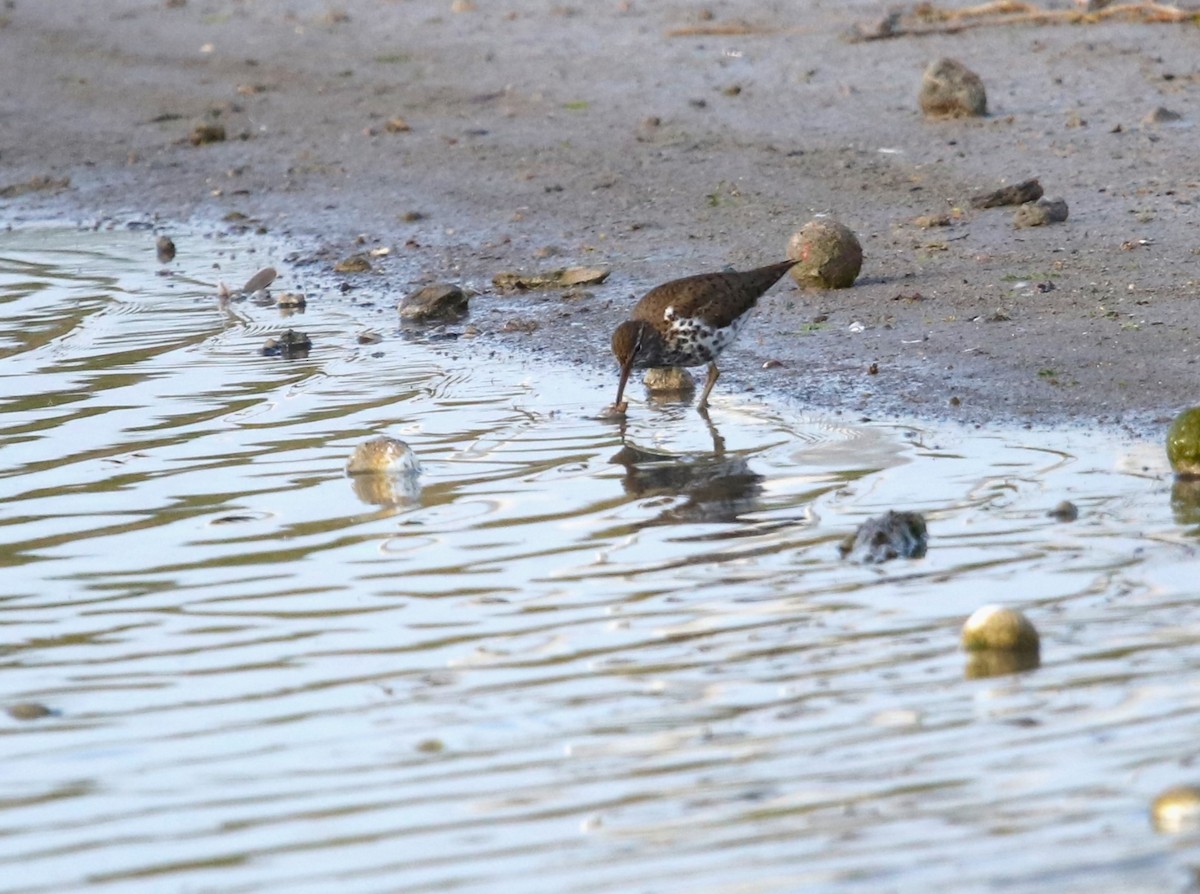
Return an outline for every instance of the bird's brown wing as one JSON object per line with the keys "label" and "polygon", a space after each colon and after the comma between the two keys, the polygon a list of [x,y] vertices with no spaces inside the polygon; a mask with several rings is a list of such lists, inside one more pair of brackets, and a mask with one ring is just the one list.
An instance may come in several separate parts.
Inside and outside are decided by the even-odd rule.
{"label": "bird's brown wing", "polygon": [[759,297],[772,287],[795,262],[787,261],[747,271],[727,271],[694,275],[666,283],[651,289],[635,308],[634,317],[659,322],[667,307],[673,307],[676,316],[692,317],[701,316],[712,325],[722,328],[729,326],[756,303]]}

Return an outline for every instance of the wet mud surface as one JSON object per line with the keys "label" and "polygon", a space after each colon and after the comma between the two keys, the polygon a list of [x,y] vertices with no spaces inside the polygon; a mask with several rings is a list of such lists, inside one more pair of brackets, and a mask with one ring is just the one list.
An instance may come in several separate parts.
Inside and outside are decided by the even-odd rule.
{"label": "wet mud surface", "polygon": [[[834,216],[859,234],[866,260],[855,288],[833,292],[800,291],[786,280],[769,294],[724,360],[714,400],[751,391],[850,419],[901,416],[988,423],[1079,424],[1153,432],[1195,399],[1195,320],[1200,265],[1194,123],[1200,119],[1200,32],[1192,25],[1020,25],[856,43],[842,39],[847,29],[884,11],[877,3],[714,3],[705,19],[693,3],[601,3],[316,2],[39,4],[18,0],[0,12],[0,217],[9,224],[41,219],[156,218],[169,227],[261,229],[303,247],[310,267],[390,312],[405,293],[443,281],[473,289],[472,322],[505,346],[614,375],[608,337],[638,295],[657,282],[732,265],[741,269],[781,259],[791,233],[819,213]],[[987,118],[926,122],[916,104],[922,72],[932,59],[955,57],[981,76],[989,92]],[[972,209],[971,196],[1034,178],[1071,209],[1065,222],[1017,229],[1011,208]],[[611,267],[609,278],[563,299],[557,291],[496,295],[494,274],[573,266]],[[334,263],[374,248],[368,272],[334,274]]]}

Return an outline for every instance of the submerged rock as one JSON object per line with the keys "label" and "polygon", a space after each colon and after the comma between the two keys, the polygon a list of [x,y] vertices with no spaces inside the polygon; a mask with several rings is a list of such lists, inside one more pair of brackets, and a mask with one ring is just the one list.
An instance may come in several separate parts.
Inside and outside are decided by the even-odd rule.
{"label": "submerged rock", "polygon": [[982,80],[977,74],[955,59],[943,58],[930,64],[924,72],[918,98],[922,113],[929,118],[949,118],[983,116],[987,114],[987,103],[986,90]]}
{"label": "submerged rock", "polygon": [[816,219],[806,224],[791,236],[788,244],[787,257],[797,262],[789,273],[800,286],[828,289],[846,288],[852,286],[861,270],[863,259],[861,244],[853,231],[839,222],[829,219]]}
{"label": "submerged rock", "polygon": [[458,286],[446,283],[439,283],[427,286],[404,297],[399,306],[399,313],[402,320],[411,322],[456,321],[465,316],[469,309],[469,299],[465,292]]}
{"label": "submerged rock", "polygon": [[925,519],[920,513],[888,511],[885,515],[864,522],[853,535],[847,536],[839,545],[839,551],[842,557],[866,564],[875,564],[897,558],[920,558],[926,554],[928,537]]}
{"label": "submerged rock", "polygon": [[305,333],[290,329],[280,336],[268,338],[261,349],[261,353],[265,356],[279,356],[289,359],[307,357],[312,347],[312,341]]}

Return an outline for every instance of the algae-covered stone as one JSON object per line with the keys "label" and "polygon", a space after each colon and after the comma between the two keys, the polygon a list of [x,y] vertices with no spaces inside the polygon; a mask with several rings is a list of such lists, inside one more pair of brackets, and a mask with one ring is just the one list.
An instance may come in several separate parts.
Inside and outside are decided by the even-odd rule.
{"label": "algae-covered stone", "polygon": [[1200,478],[1200,407],[1192,407],[1179,414],[1172,423],[1167,434],[1167,456],[1172,468],[1176,475],[1182,478]]}
{"label": "algae-covered stone", "polygon": [[1018,610],[994,605],[987,605],[976,610],[965,623],[962,632],[962,641],[964,648],[971,652],[992,651],[1037,654],[1040,649],[1040,640],[1036,629],[1024,614]]}
{"label": "algae-covered stone", "polygon": [[658,367],[647,370],[644,379],[645,386],[652,391],[658,392],[683,393],[693,391],[695,387],[695,379],[686,369],[678,367]]}
{"label": "algae-covered stone", "polygon": [[789,273],[800,286],[823,288],[847,288],[853,284],[862,267],[863,255],[861,245],[855,233],[839,222],[828,219],[816,219],[806,224],[790,238],[787,253],[788,258],[797,262]]}
{"label": "algae-covered stone", "polygon": [[1200,830],[1200,787],[1192,785],[1179,785],[1167,789],[1159,794],[1152,803],[1150,812],[1152,825],[1157,831],[1169,834]]}
{"label": "algae-covered stone", "polygon": [[942,58],[931,63],[924,72],[918,98],[922,113],[929,118],[949,118],[983,116],[987,114],[987,98],[984,83],[978,75],[957,60],[950,58]]}
{"label": "algae-covered stone", "polygon": [[467,314],[469,309],[469,299],[465,292],[457,285],[446,283],[437,283],[425,287],[404,297],[400,303],[399,312],[401,319],[410,322],[425,322],[436,321],[451,322],[459,320]]}

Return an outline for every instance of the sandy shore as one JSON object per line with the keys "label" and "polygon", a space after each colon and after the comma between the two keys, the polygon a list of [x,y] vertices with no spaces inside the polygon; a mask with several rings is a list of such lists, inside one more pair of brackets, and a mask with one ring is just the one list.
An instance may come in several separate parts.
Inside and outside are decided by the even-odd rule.
{"label": "sandy shore", "polygon": [[[153,216],[170,226],[221,227],[232,212],[304,247],[333,278],[332,262],[366,245],[393,248],[370,272],[348,279],[356,292],[392,301],[416,286],[445,279],[476,287],[472,322],[482,334],[462,349],[490,340],[601,370],[611,368],[607,337],[635,296],[657,282],[694,272],[778,261],[792,232],[816,214],[831,214],[859,233],[867,259],[856,287],[826,294],[777,285],[726,358],[716,396],[746,389],[853,416],[1086,424],[1148,432],[1198,397],[1194,324],[1200,320],[1200,178],[1195,149],[1200,118],[1200,31],[1195,26],[1130,23],[980,27],[958,33],[850,43],[845,30],[883,14],[880,3],[728,1],[709,5],[606,0],[596,4],[422,0],[207,2],[16,3],[0,11],[0,184],[0,221]],[[927,122],[915,101],[924,65],[944,55],[961,59],[987,84],[991,114],[985,119]],[[1014,229],[1011,209],[972,210],[970,195],[1031,177],[1070,205],[1067,223]],[[613,275],[582,298],[543,293],[495,297],[491,276],[575,264],[610,266]],[[224,125],[226,141],[195,147],[187,138],[201,121]],[[1160,106],[1183,116],[1172,124],[1144,122]],[[951,214],[951,225],[921,229],[916,217]],[[19,187],[40,176],[52,187],[22,192]]]}

